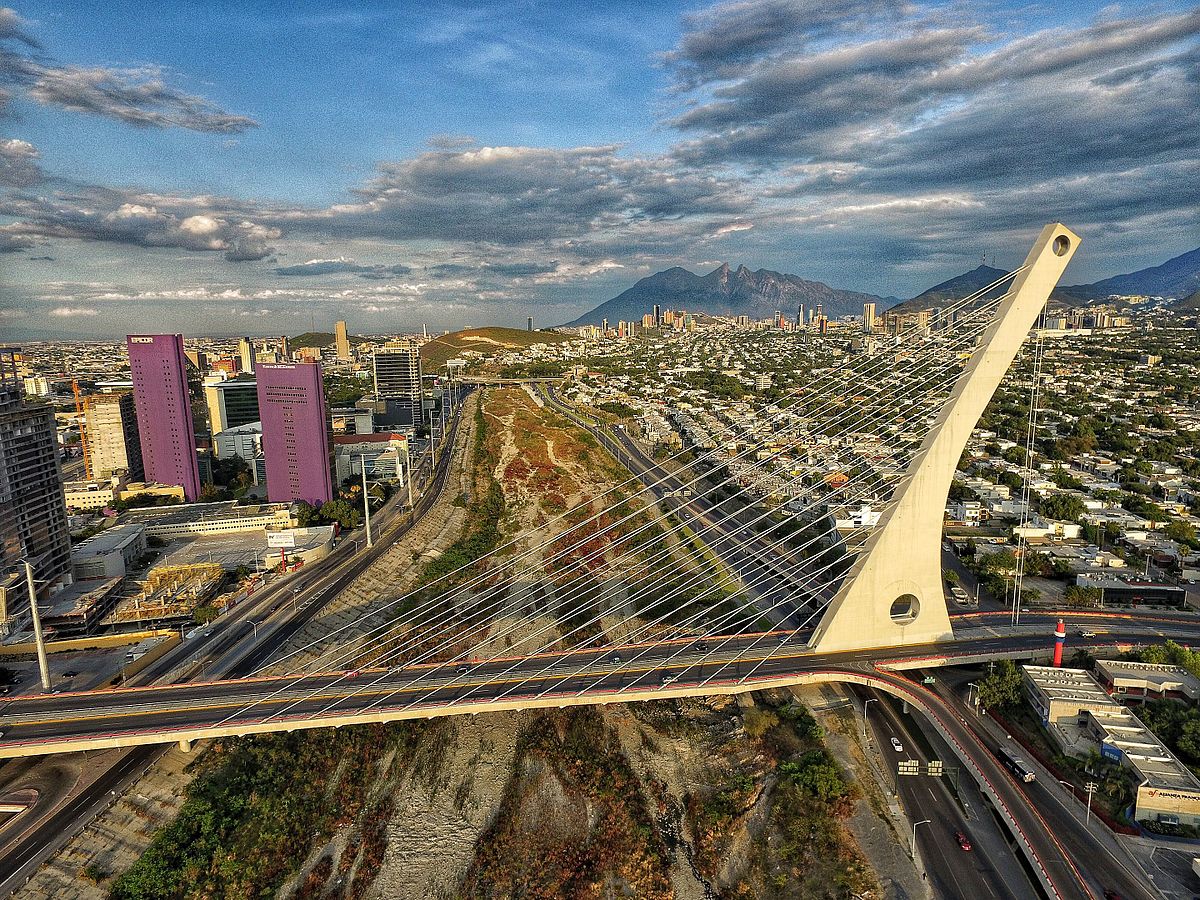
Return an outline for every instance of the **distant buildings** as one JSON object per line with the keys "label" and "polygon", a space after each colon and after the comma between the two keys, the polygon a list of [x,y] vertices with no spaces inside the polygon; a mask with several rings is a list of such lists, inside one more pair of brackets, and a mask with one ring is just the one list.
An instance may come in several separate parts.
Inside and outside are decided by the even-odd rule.
{"label": "distant buildings", "polygon": [[337,322],[335,326],[335,340],[337,359],[340,361],[350,361],[352,357],[350,341],[348,335],[346,322],[343,320]]}
{"label": "distant buildings", "polygon": [[384,400],[404,400],[411,401],[419,405],[422,394],[422,375],[419,349],[415,341],[388,342],[375,350],[373,363],[377,398]]}
{"label": "distant buildings", "polygon": [[196,501],[201,489],[182,335],[129,335],[127,340],[143,463],[147,481],[182,486],[187,500]]}
{"label": "distant buildings", "polygon": [[87,472],[91,478],[104,480],[117,473],[125,473],[130,480],[141,481],[145,477],[134,395],[129,391],[89,395],[84,402],[84,432],[86,436]]}
{"label": "distant buildings", "polygon": [[265,458],[268,498],[272,502],[303,500],[317,506],[333,498],[329,434],[329,419],[323,387],[321,366],[317,363],[283,363],[279,364],[259,364],[257,371],[258,398],[262,427],[262,445]]}
{"label": "distant buildings", "polygon": [[863,332],[869,334],[875,329],[876,315],[876,302],[865,302],[863,308]]}
{"label": "distant buildings", "polygon": [[241,337],[238,343],[238,354],[240,362],[240,368],[242,372],[251,373],[254,371],[255,358],[255,352],[253,343],[249,337]]}
{"label": "distant buildings", "polygon": [[0,634],[6,635],[29,613],[23,559],[33,564],[38,594],[44,597],[70,580],[71,567],[70,542],[60,472],[53,411],[46,405],[25,403],[22,399],[14,349],[0,349]]}
{"label": "distant buildings", "polygon": [[257,384],[253,378],[237,378],[223,381],[206,383],[204,390],[211,428],[214,434],[249,423],[256,422],[260,420]]}

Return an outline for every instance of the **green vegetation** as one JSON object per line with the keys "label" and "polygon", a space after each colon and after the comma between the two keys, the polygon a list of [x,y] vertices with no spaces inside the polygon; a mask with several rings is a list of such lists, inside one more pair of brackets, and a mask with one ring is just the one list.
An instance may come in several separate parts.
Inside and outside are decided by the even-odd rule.
{"label": "green vegetation", "polygon": [[[461,892],[464,897],[580,898],[609,896],[612,884],[623,884],[622,895],[659,900],[673,896],[667,874],[665,848],[638,781],[622,751],[619,738],[594,708],[582,708],[538,715],[519,736],[515,772],[490,828],[479,837],[476,856]],[[537,824],[544,815],[538,787],[548,783],[565,797],[555,812],[555,825]]]}
{"label": "green vegetation", "polygon": [[996,665],[993,671],[978,682],[977,687],[979,703],[983,709],[991,709],[1018,706],[1022,700],[1022,680],[1019,668],[1010,660],[1002,659]]}
{"label": "green vegetation", "polygon": [[501,351],[521,349],[540,343],[549,344],[564,342],[573,339],[575,335],[551,331],[529,331],[518,329],[498,327],[483,327],[463,330],[434,338],[421,346],[420,353],[426,371],[444,367],[447,361],[458,356],[465,350],[475,350],[488,355]]}
{"label": "green vegetation", "polygon": [[408,751],[421,733],[422,725],[390,726],[374,725],[309,733],[283,733],[219,742],[196,763],[202,771],[187,788],[185,802],[174,822],[159,831],[141,858],[112,884],[111,900],[177,900],[207,898],[272,898],[314,845],[329,839],[336,826],[372,814],[367,808],[367,789],[380,773],[378,762],[392,749]]}
{"label": "green vegetation", "polygon": [[[289,344],[292,349],[313,348],[324,348],[334,346],[336,339],[335,333],[325,332],[306,332],[289,339]],[[367,338],[351,335],[348,340],[353,347],[369,342]]]}
{"label": "green vegetation", "polygon": [[323,380],[327,403],[330,408],[343,408],[353,406],[368,393],[373,390],[373,381],[368,379],[330,374],[324,374]]}
{"label": "green vegetation", "polygon": [[706,370],[694,372],[689,372],[679,378],[693,389],[706,391],[719,399],[732,400],[742,398],[747,392],[745,386],[735,377],[718,372]]}

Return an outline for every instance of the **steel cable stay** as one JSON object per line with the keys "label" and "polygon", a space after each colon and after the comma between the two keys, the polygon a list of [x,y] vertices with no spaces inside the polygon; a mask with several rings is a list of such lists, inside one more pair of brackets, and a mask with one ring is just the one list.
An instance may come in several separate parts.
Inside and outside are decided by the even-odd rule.
{"label": "steel cable stay", "polygon": [[811,617],[810,618],[811,620]]}
{"label": "steel cable stay", "polygon": [[[860,428],[864,427],[862,421],[857,423],[852,423],[852,428]],[[453,617],[457,612],[453,609],[452,609],[446,613],[446,617]],[[363,652],[361,647],[355,648],[352,652],[360,654]],[[512,601],[510,597],[505,600],[501,602],[509,604],[507,605],[512,605]],[[708,530],[712,526],[707,524],[703,530]],[[820,470],[812,470],[813,473],[819,473]],[[686,523],[684,523],[686,528]],[[536,590],[536,585],[534,589]],[[691,520],[694,522],[695,520]],[[640,553],[640,547],[639,550]]]}
{"label": "steel cable stay", "polygon": [[[269,665],[274,665],[296,656],[326,641],[335,634],[354,628],[364,620],[395,607],[413,596],[455,576],[480,562],[476,560],[440,577],[434,582],[408,592],[368,612],[360,619],[342,626],[332,632],[278,659],[266,663],[255,670],[256,675]],[[976,302],[980,296],[1009,280],[1023,270],[1023,267],[988,285],[947,309],[947,316],[959,309],[967,307]],[[668,474],[651,484],[645,486],[631,497],[626,498],[621,502],[627,502],[648,493],[661,486],[673,476]],[[562,535],[558,534],[518,555],[512,562],[516,562],[535,553],[548,544],[560,539]],[[636,476],[621,483],[589,501],[593,504],[604,497],[620,490],[632,481],[642,482]],[[918,326],[896,336],[894,346],[899,347],[905,339],[920,335],[922,331]],[[538,530],[543,530],[575,512],[578,507],[558,516],[541,526]],[[498,555],[518,542],[519,538],[510,541],[494,549],[488,556]],[[466,590],[485,579],[487,575],[482,575],[465,585],[459,585],[451,590],[457,591]],[[756,452],[757,448],[753,446],[729,460],[724,461],[725,466],[736,461],[741,457]],[[607,509],[575,525],[576,529],[595,521],[606,513]],[[696,463],[707,461],[719,451],[714,450],[699,459]],[[809,387],[811,393],[821,386],[819,382]],[[687,484],[693,485],[703,479],[698,478]],[[357,634],[352,640],[360,640],[362,636]],[[768,438],[758,443],[767,443],[773,438]],[[824,410],[817,410],[810,415],[818,414]],[[326,654],[322,654],[316,662],[320,661]],[[390,627],[391,623],[386,623],[383,628]],[[432,599],[426,603],[432,604],[436,601]],[[640,511],[630,516],[640,515]],[[568,548],[567,553],[576,548]],[[850,371],[849,375],[859,374]],[[589,539],[596,537],[592,534]],[[619,522],[613,526],[623,524]],[[827,407],[835,404],[829,403]]]}
{"label": "steel cable stay", "polygon": [[[565,548],[560,552],[560,556],[566,555],[572,552],[587,541],[592,540],[601,535],[606,531],[618,527],[631,519],[641,515],[641,510],[633,513],[603,530],[595,534],[590,534],[576,544]],[[402,626],[408,624],[408,621],[402,619],[397,622],[391,622],[385,623],[373,629],[365,634],[356,635],[349,643],[361,644],[364,638],[369,636],[373,633],[382,632],[386,630],[393,629],[398,625]],[[409,615],[410,620],[415,618],[427,610],[425,609],[433,605],[445,605],[446,595],[442,595],[439,597],[433,597],[422,606],[412,611]],[[563,541],[563,535],[572,533],[569,531],[555,536],[549,540],[534,548],[521,556],[526,556],[531,555],[531,553],[557,541]],[[328,658],[337,649],[326,650],[315,662],[320,663]],[[308,646],[310,647],[328,639],[332,635],[327,635],[323,638],[313,642]],[[455,590],[456,593],[462,593],[472,585],[464,585]],[[755,451],[758,448],[752,446],[744,453],[739,455],[747,455]],[[489,577],[490,573],[479,576],[476,580],[476,583]],[[693,485],[703,479],[697,478],[685,483]],[[720,488],[719,484],[714,488],[705,493],[710,493]],[[768,443],[773,438],[769,438],[759,443]],[[358,652],[356,648],[347,652],[352,653]],[[421,590],[428,590],[428,585]],[[519,557],[512,562],[520,561]],[[344,626],[342,630],[351,626]],[[405,595],[404,599],[410,595]]]}

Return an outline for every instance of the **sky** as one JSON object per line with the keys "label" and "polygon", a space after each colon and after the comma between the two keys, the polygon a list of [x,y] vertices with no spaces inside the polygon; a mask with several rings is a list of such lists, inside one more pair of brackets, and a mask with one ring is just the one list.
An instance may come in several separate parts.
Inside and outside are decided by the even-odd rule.
{"label": "sky", "polygon": [[59,335],[107,337],[148,330],[204,335],[296,333],[346,318],[353,333],[386,333],[480,325],[566,322],[653,272],[678,264],[701,273],[725,262],[781,271],[883,296],[907,297],[981,263],[1016,267],[1046,221],[1064,221],[1084,238],[1064,281],[1082,283],[1156,264],[1200,245],[1200,9],[1190,3],[1120,4],[864,0],[734,0],[722,3],[588,2],[387,3],[31,2],[0,10],[0,339]]}

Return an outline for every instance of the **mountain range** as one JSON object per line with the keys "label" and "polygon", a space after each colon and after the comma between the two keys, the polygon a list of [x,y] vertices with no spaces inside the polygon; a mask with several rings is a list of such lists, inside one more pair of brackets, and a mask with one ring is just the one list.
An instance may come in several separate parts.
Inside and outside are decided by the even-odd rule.
{"label": "mountain range", "polygon": [[747,315],[752,319],[770,318],[777,309],[793,320],[801,303],[807,310],[821,304],[826,315],[832,318],[852,314],[861,314],[864,302],[878,302],[882,309],[895,299],[885,300],[874,295],[834,288],[822,283],[763,269],[752,271],[744,265],[733,268],[726,263],[705,275],[697,275],[681,267],[676,267],[645,277],[625,291],[581,316],[569,325],[600,324],[604,318],[613,323],[621,320],[638,321],[657,304],[664,310],[669,309],[723,316]]}
{"label": "mountain range", "polygon": [[[727,262],[706,275],[698,275],[678,266],[647,276],[622,293],[579,317],[569,325],[599,324],[605,318],[611,323],[623,320],[637,321],[656,304],[669,309],[723,316],[747,315],[752,319],[770,318],[777,309],[792,319],[801,303],[807,311],[819,303],[830,318],[861,314],[863,302],[876,302],[881,312],[886,309],[912,310],[943,305],[948,301],[965,296],[1005,277],[1006,271],[984,265],[948,279],[905,301],[831,287],[822,283],[763,269],[753,271],[743,265],[733,269]],[[1180,298],[1176,307],[1189,310],[1200,309],[1200,247],[1158,265],[1088,284],[1058,287],[1051,296],[1051,304],[1077,306],[1115,294],[1144,295]]]}
{"label": "mountain range", "polygon": [[[1111,295],[1139,295],[1177,298],[1176,309],[1195,309],[1200,302],[1200,247],[1173,258],[1160,265],[1104,279],[1091,284],[1060,286],[1051,295],[1050,304],[1076,306],[1103,299]],[[1007,273],[1002,270],[983,265],[936,285],[893,308],[912,310],[942,305],[949,300],[961,298],[1004,277]]]}

